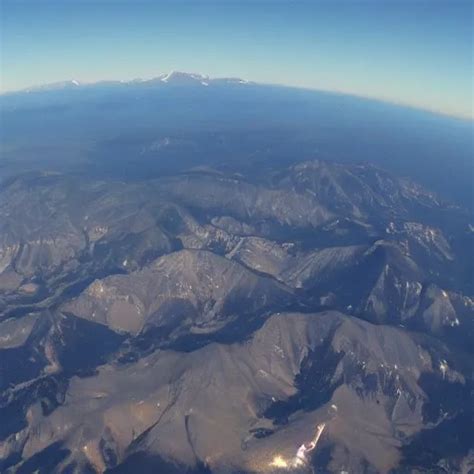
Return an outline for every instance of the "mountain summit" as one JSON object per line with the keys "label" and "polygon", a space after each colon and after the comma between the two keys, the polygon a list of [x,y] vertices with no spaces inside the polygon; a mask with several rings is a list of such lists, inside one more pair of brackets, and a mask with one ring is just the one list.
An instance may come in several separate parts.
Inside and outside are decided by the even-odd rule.
{"label": "mountain summit", "polygon": [[190,84],[199,83],[203,85],[208,85],[210,77],[203,75],[197,74],[178,71],[174,71],[174,70],[167,74],[158,76],[161,81],[165,83],[178,84]]}

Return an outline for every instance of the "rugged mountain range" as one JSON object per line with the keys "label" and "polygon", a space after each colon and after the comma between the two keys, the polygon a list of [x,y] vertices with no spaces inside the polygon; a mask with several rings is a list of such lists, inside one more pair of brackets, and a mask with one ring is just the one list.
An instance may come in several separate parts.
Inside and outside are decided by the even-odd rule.
{"label": "rugged mountain range", "polygon": [[262,167],[254,172],[201,168],[148,180],[126,181],[87,179],[81,175],[34,172],[4,181],[0,195],[0,471],[13,473],[154,472],[166,473],[365,472],[468,472],[474,466],[472,371],[474,312],[472,268],[473,228],[470,214],[417,184],[372,166],[310,161],[283,167]]}

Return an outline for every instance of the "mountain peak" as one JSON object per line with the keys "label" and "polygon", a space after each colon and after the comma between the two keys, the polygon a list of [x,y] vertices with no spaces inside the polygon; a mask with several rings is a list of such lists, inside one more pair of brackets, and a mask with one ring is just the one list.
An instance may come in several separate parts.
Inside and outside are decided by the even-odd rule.
{"label": "mountain peak", "polygon": [[178,71],[174,71],[174,70],[160,78],[161,81],[167,83],[179,84],[200,83],[204,85],[208,85],[209,77],[203,75]]}

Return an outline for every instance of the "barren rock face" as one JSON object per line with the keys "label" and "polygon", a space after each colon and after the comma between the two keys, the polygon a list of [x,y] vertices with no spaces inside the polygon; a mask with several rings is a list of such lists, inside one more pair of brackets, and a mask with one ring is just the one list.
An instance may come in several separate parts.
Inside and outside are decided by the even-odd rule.
{"label": "barren rock face", "polygon": [[[41,451],[53,442],[65,441],[72,451],[68,462],[93,465],[98,471],[113,466],[118,458],[129,458],[140,452],[178,460],[191,466],[198,460],[205,461],[214,472],[228,472],[228,465],[238,464],[251,472],[268,472],[276,452],[290,464],[300,445],[309,441],[317,423],[326,422],[327,430],[321,444],[327,446],[351,446],[351,464],[356,466],[366,460],[383,473],[397,466],[401,456],[399,448],[405,438],[413,436],[424,428],[427,422],[424,412],[429,399],[420,382],[425,377],[465,388],[466,381],[453,367],[440,368],[430,353],[404,331],[386,326],[374,326],[334,312],[311,314],[282,313],[271,316],[247,343],[212,344],[192,352],[159,351],[128,365],[102,366],[95,376],[84,378],[72,377],[65,396],[65,404],[46,417],[34,409],[29,416],[29,429],[38,434],[33,438],[29,437],[23,449],[25,453]],[[336,457],[331,462],[332,469],[342,469],[345,461]]]}
{"label": "barren rock face", "polygon": [[182,250],[159,258],[141,270],[129,275],[121,275],[95,281],[79,297],[62,307],[61,311],[104,324],[114,330],[136,334],[146,328],[167,327],[173,323],[173,318],[181,317],[175,324],[180,332],[187,331],[198,334],[216,331],[240,318],[242,324],[246,325],[245,314],[252,315],[263,313],[273,306],[288,304],[293,295],[290,289],[267,277],[257,275],[236,263],[207,251],[191,250]]}
{"label": "barren rock face", "polygon": [[80,180],[60,175],[31,175],[10,180],[0,191],[0,472],[103,473],[158,472],[162,473],[397,472],[420,470],[464,472],[472,457],[472,349],[474,306],[467,254],[473,238],[468,214],[415,183],[369,165],[347,165],[315,161],[277,168],[263,167],[257,176],[206,168],[142,181]]}

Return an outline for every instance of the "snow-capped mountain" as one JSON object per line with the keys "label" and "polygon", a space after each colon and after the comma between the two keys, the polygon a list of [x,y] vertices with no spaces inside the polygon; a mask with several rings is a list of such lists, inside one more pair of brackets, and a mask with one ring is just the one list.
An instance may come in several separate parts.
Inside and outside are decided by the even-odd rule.
{"label": "snow-capped mountain", "polygon": [[168,73],[164,73],[152,78],[136,78],[129,80],[108,80],[93,82],[84,82],[74,79],[41,85],[30,87],[19,92],[35,92],[50,91],[68,89],[72,89],[82,87],[91,87],[97,85],[120,86],[135,85],[162,85],[185,86],[203,86],[229,84],[249,84],[249,81],[239,78],[212,78],[206,75],[176,71],[174,70]]}

